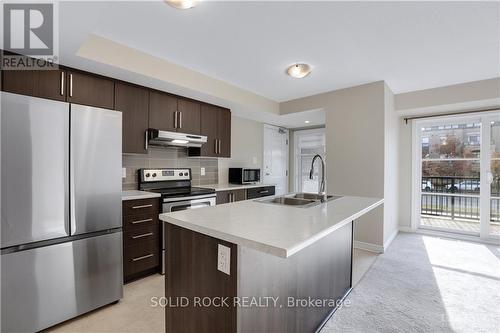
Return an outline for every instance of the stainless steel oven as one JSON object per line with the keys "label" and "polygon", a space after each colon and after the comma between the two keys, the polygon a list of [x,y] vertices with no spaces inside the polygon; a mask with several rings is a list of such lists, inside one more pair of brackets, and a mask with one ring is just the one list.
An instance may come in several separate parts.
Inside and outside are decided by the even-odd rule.
{"label": "stainless steel oven", "polygon": [[190,209],[194,209],[211,206],[215,206],[216,202],[216,194],[210,194],[208,195],[203,195],[190,197],[178,198],[167,198],[163,200],[162,212],[164,213],[185,210]]}
{"label": "stainless steel oven", "polygon": [[[202,208],[216,205],[216,194],[214,189],[194,187],[191,186],[191,169],[186,169],[163,168],[159,169],[143,169],[139,170],[139,189],[161,193],[162,213],[168,213],[185,210]],[[161,223],[161,273],[165,274],[165,253],[166,249],[164,227],[164,223]]]}
{"label": "stainless steel oven", "polygon": [[[215,193],[211,194],[186,197],[172,197],[163,199],[162,212],[165,213],[180,211],[184,210],[202,208],[216,205],[216,194]],[[161,224],[162,245],[161,252],[162,250],[161,273],[161,274],[165,274],[165,263],[166,247],[165,238],[164,223]]]}

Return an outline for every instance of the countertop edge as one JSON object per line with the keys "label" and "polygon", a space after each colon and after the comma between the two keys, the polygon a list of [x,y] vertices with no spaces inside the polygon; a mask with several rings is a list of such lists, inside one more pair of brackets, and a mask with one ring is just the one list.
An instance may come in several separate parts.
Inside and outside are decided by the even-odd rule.
{"label": "countertop edge", "polygon": [[331,227],[322,231],[303,242],[297,244],[290,248],[280,248],[270,245],[246,239],[204,227],[181,220],[166,215],[167,213],[160,214],[159,218],[164,223],[170,223],[180,227],[186,228],[192,231],[196,232],[242,246],[244,246],[266,253],[283,258],[288,258],[298,252],[328,235],[333,232],[377,207],[383,203],[385,199],[380,199],[380,200],[348,217]]}
{"label": "countertop edge", "polygon": [[[161,194],[152,192],[131,190],[131,192],[136,192],[136,193],[128,195],[126,194],[127,190],[123,191],[122,192],[122,201],[137,200],[144,199],[157,198],[161,197]],[[138,193],[140,192],[145,192],[143,193]]]}
{"label": "countertop edge", "polygon": [[181,220],[173,218],[169,216],[164,215],[165,213],[159,216],[160,220],[164,223],[170,223],[180,227],[186,228],[192,231],[201,233],[205,235],[226,241],[237,245],[244,246],[263,252],[283,258],[287,258],[287,250],[285,249],[262,243],[256,241],[246,240],[246,239],[224,233],[211,229],[203,227]]}
{"label": "countertop edge", "polygon": [[199,187],[210,188],[215,190],[216,192],[233,190],[246,189],[263,187],[272,186],[276,186],[276,184],[266,184],[263,183],[259,184],[215,184],[199,185]]}
{"label": "countertop edge", "polygon": [[345,219],[331,227],[321,232],[307,240],[294,246],[286,251],[287,258],[320,240],[336,230],[339,229],[363,215],[384,203],[384,199],[380,199],[380,200],[360,211]]}

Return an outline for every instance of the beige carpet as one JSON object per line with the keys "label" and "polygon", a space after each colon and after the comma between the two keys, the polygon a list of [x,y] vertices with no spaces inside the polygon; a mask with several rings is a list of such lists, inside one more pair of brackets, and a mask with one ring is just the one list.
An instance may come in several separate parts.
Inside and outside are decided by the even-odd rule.
{"label": "beige carpet", "polygon": [[486,332],[491,333],[500,332],[500,248],[481,244],[413,234],[402,233],[398,235],[386,253],[380,255],[370,269],[356,286],[348,298],[352,304],[338,310],[323,329],[321,333],[342,332],[437,332]]}

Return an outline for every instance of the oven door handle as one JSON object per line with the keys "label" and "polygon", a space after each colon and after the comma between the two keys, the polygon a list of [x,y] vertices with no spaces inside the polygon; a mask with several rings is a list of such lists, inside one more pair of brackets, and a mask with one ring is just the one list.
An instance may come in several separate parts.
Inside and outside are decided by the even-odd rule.
{"label": "oven door handle", "polygon": [[186,211],[188,209],[193,209],[211,206],[215,206],[215,197],[207,197],[209,198],[204,198],[192,200],[186,200],[174,202],[166,203],[164,203],[164,213],[168,213],[174,211],[178,211],[173,209],[176,207],[185,207]]}

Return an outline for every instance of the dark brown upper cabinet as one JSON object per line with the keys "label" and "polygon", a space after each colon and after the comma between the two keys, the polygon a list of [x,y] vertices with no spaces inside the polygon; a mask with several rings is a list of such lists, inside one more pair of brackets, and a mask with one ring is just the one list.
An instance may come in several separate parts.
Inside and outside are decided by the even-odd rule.
{"label": "dark brown upper cabinet", "polygon": [[218,134],[218,128],[217,124],[218,120],[218,108],[214,106],[210,105],[202,104],[201,109],[200,120],[201,134],[207,136],[207,141],[202,147],[197,149],[195,148],[189,150],[190,154],[199,156],[216,157],[218,149],[218,142],[217,138]]}
{"label": "dark brown upper cabinet", "polygon": [[201,108],[200,103],[185,99],[180,98],[177,100],[178,120],[178,127],[176,131],[189,134],[200,134],[200,110]]}
{"label": "dark brown upper cabinet", "polygon": [[14,93],[50,99],[62,101],[66,101],[66,81],[65,72],[61,70],[7,70],[3,72],[3,90]]}
{"label": "dark brown upper cabinet", "polygon": [[177,97],[169,94],[155,91],[150,91],[150,97],[149,120],[149,127],[161,130],[170,131],[175,131],[190,134],[200,134],[200,103],[186,99]]}
{"label": "dark brown upper cabinet", "polygon": [[177,98],[169,94],[164,93],[156,91],[150,91],[149,102],[149,128],[152,128],[167,131],[176,131],[177,129],[178,116],[177,111]]}
{"label": "dark brown upper cabinet", "polygon": [[122,112],[122,153],[147,153],[146,146],[146,131],[148,128],[148,116],[149,94],[148,89],[119,82],[115,83],[115,110]]}
{"label": "dark brown upper cabinet", "polygon": [[219,143],[218,152],[218,156],[223,157],[231,157],[231,112],[227,109],[219,108],[218,115],[218,137]]}
{"label": "dark brown upper cabinet", "polygon": [[2,90],[8,92],[25,95],[33,96],[34,79],[35,71],[29,70],[2,70]]}
{"label": "dark brown upper cabinet", "polygon": [[200,125],[200,134],[207,136],[207,142],[200,148],[189,148],[189,156],[220,157],[230,157],[231,153],[231,146],[230,142],[231,138],[231,114],[230,110],[207,104],[201,104]]}
{"label": "dark brown upper cabinet", "polygon": [[68,71],[66,76],[67,78],[67,102],[103,108],[114,109],[114,81],[102,77],[75,71]]}

